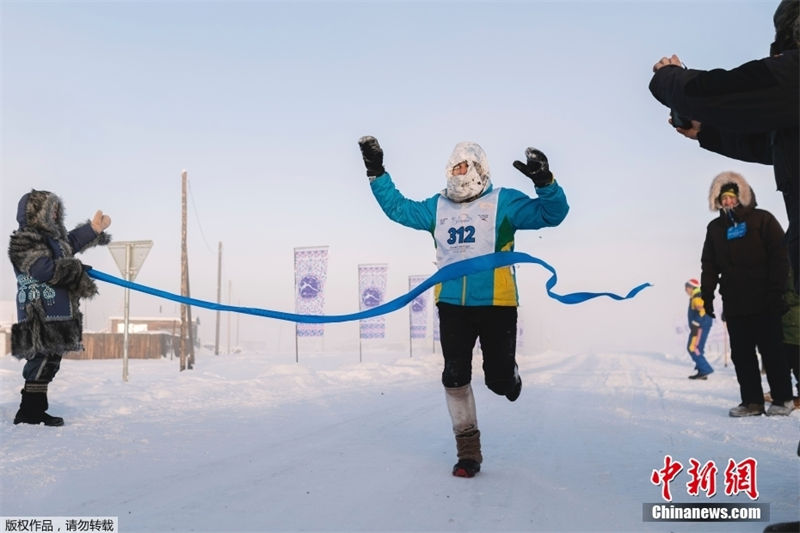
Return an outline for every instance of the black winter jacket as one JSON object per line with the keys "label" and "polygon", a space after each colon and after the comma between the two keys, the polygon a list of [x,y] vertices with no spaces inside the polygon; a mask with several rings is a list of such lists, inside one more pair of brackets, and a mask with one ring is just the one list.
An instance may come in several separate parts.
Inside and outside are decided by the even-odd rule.
{"label": "black winter jacket", "polygon": [[[701,259],[701,295],[706,304],[713,301],[718,283],[726,317],[734,317],[768,313],[780,314],[783,310],[782,294],[785,290],[789,269],[788,257],[784,240],[784,233],[777,219],[768,211],[757,209],[754,194],[751,203],[734,207],[732,216],[720,209],[719,216],[708,224]],[[741,237],[729,238],[728,231],[735,224],[746,224],[746,233]]]}

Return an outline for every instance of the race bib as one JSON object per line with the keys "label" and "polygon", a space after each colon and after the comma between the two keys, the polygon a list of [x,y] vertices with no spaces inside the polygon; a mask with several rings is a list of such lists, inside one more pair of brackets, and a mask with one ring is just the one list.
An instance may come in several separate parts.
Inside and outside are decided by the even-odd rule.
{"label": "race bib", "polygon": [[727,228],[727,239],[730,240],[741,238],[745,236],[747,229],[745,221]]}
{"label": "race bib", "polygon": [[440,196],[437,207],[437,220],[434,235],[437,245],[437,263],[439,268],[454,262],[490,253],[495,252],[497,201],[499,188],[470,203],[454,203]]}

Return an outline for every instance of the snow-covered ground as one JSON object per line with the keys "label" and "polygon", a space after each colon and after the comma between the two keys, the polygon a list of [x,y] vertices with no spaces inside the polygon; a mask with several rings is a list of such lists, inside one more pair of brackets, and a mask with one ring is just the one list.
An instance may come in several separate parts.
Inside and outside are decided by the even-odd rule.
{"label": "snow-covered ground", "polygon": [[[131,360],[129,382],[121,381],[121,361],[66,361],[50,389],[51,413],[65,417],[65,427],[11,425],[19,400],[21,362],[9,356],[0,357],[0,513],[4,517],[58,516],[116,516],[120,531],[491,531],[761,531],[768,522],[644,522],[642,504],[663,502],[660,487],[650,481],[652,471],[664,468],[666,454],[685,466],[670,485],[675,502],[752,503],[747,494],[724,495],[724,469],[729,460],[757,459],[758,503],[769,504],[770,522],[800,520],[799,411],[788,417],[728,418],[728,409],[739,402],[734,369],[712,356],[716,371],[707,382],[690,381],[691,365],[685,354],[645,353],[562,353],[551,351],[519,357],[524,392],[515,404],[487,391],[477,359],[474,383],[484,455],[483,471],[473,480],[451,477],[455,448],[440,382],[440,355],[366,349],[361,364],[356,353],[301,354],[299,365],[292,354],[198,355],[196,369],[179,373],[177,360]],[[688,495],[689,459],[716,464],[717,495]]]}

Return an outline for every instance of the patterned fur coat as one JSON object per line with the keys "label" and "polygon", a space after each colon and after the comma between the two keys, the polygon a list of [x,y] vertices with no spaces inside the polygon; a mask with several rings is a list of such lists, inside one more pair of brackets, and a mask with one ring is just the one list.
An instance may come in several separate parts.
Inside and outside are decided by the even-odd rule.
{"label": "patterned fur coat", "polygon": [[61,199],[52,192],[33,190],[20,199],[17,216],[19,228],[11,234],[8,251],[17,280],[17,300],[18,322],[12,326],[12,354],[19,358],[31,359],[38,353],[61,353],[82,349],[82,315],[79,309],[79,298],[89,298],[97,294],[97,288],[93,280],[85,273],[83,264],[73,255],[94,246],[108,244],[112,238],[106,232],[96,234],[88,220],[68,233],[63,223],[64,211]]}

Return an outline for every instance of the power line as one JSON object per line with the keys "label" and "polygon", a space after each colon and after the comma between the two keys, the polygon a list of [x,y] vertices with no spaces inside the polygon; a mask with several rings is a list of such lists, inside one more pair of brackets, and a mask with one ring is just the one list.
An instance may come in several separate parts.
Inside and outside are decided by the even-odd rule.
{"label": "power line", "polygon": [[193,195],[191,184],[190,180],[188,184],[189,195],[191,200],[193,211],[194,211],[201,237],[209,253],[213,254],[215,253],[209,244],[205,236],[202,225],[200,221],[199,213],[197,209]]}

